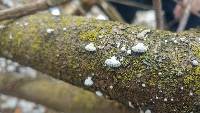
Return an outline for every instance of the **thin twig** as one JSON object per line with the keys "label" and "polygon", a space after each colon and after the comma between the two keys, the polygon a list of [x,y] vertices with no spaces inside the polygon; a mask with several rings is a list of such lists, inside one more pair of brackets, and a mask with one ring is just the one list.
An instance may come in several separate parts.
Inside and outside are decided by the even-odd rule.
{"label": "thin twig", "polygon": [[70,1],[71,0],[57,0],[59,1],[53,0],[42,0],[44,1],[33,3],[34,4],[29,4],[14,8],[12,8],[0,11],[0,21],[8,19],[18,18],[24,16],[32,14],[37,12],[40,11],[47,9],[50,7],[61,4],[62,3]]}
{"label": "thin twig", "polygon": [[147,10],[153,9],[153,7],[148,5],[137,2],[133,1],[123,0],[106,0],[114,3],[117,3],[128,6],[133,7],[135,7]]}
{"label": "thin twig", "polygon": [[111,20],[122,22],[126,22],[124,20],[119,13],[111,4],[104,0],[97,0],[97,4],[101,7],[99,8],[103,8],[102,9]]}
{"label": "thin twig", "polygon": [[161,0],[153,0],[153,6],[155,11],[156,17],[156,22],[157,26],[156,24],[157,28],[158,29],[164,29],[164,20],[163,16],[162,5]]}
{"label": "thin twig", "polygon": [[193,0],[188,0],[188,2],[187,6],[184,11],[184,13],[180,21],[179,25],[177,29],[177,32],[180,32],[184,30],[186,26],[190,15],[191,7]]}

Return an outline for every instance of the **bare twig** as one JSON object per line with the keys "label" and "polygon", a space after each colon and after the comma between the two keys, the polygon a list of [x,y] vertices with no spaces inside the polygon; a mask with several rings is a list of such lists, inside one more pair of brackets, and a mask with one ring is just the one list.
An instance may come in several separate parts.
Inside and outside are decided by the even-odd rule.
{"label": "bare twig", "polygon": [[148,10],[153,9],[153,7],[151,7],[151,6],[140,3],[134,1],[122,0],[107,0],[115,3],[117,3],[122,4],[127,6],[134,7],[135,7]]}
{"label": "bare twig", "polygon": [[153,0],[153,5],[156,15],[156,22],[157,26],[156,24],[157,28],[158,29],[164,29],[164,21],[162,7],[161,0]]}
{"label": "bare twig", "polygon": [[18,7],[5,10],[0,11],[0,21],[8,19],[11,19],[20,17],[32,14],[37,12],[38,11],[44,10],[49,8],[50,7],[66,2],[70,1],[68,0],[43,0],[44,1],[33,3],[34,4],[30,4]]}
{"label": "bare twig", "polygon": [[104,9],[103,10],[111,20],[122,22],[125,22],[121,16],[115,8],[110,4],[104,0],[97,0],[97,4],[101,7],[100,8]]}
{"label": "bare twig", "polygon": [[180,32],[184,30],[186,26],[190,15],[191,7],[193,0],[188,0],[188,3],[184,11],[184,13],[180,21],[179,25],[177,29],[177,32]]}

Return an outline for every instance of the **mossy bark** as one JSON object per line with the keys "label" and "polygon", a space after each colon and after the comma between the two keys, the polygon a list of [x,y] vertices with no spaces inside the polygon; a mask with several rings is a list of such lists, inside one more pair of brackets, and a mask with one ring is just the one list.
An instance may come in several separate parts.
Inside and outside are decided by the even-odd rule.
{"label": "mossy bark", "polygon": [[[198,113],[200,108],[200,66],[192,64],[192,61],[200,62],[200,30],[195,30],[179,33],[178,34],[165,31],[152,30],[144,36],[138,36],[142,32],[148,28],[144,27],[124,24],[122,23],[106,21],[102,21],[80,17],[60,16],[55,17],[47,14],[38,14],[19,19],[11,23],[2,22],[5,26],[5,28],[0,30],[0,55],[6,57],[10,58],[24,65],[30,66],[55,78],[68,82],[77,86],[82,87],[91,91],[101,91],[105,97],[117,100],[127,105],[131,103],[131,106],[143,110],[149,109],[154,113],[187,113],[191,112]],[[124,45],[128,50],[139,42],[143,43],[149,48],[144,54],[133,53],[130,55],[120,49]],[[112,68],[105,65],[105,60],[115,55],[121,61],[121,66],[117,68]],[[85,46],[92,42],[96,45],[97,51],[91,52],[85,50]],[[84,82],[89,75],[95,83],[91,87],[84,86]],[[48,28],[55,30],[54,31],[47,33]]]}

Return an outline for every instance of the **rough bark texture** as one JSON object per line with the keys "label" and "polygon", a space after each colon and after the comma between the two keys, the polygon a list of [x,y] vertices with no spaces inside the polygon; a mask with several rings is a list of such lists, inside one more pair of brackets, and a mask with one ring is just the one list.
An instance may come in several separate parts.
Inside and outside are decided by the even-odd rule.
{"label": "rough bark texture", "polygon": [[131,113],[131,109],[130,111],[127,110],[121,105],[111,101],[107,101],[102,98],[98,98],[93,94],[82,89],[78,88],[57,80],[45,76],[41,74],[38,74],[36,78],[25,77],[14,73],[0,73],[0,92],[6,94],[14,96],[32,101],[36,102],[36,103],[44,105],[55,110],[60,111],[67,113],[100,113],[104,112],[105,113],[109,113],[113,111],[115,113]]}
{"label": "rough bark texture", "polygon": [[[198,113],[200,108],[200,68],[197,64],[200,60],[200,34],[199,30],[195,30],[178,34],[165,31],[152,30],[144,36],[140,35],[147,29],[139,26],[128,25],[116,22],[104,21],[98,21],[94,19],[88,19],[80,17],[61,16],[56,17],[46,14],[38,14],[26,17],[11,23],[2,22],[5,26],[5,28],[0,30],[0,55],[6,57],[10,58],[24,65],[30,66],[40,71],[48,74],[54,77],[92,91],[101,91],[105,97],[117,100],[127,105],[144,110],[150,109],[154,113],[187,113],[191,112]],[[127,55],[127,53],[122,51],[120,47],[125,46],[128,50],[139,42],[144,43],[148,48],[146,52],[142,54],[136,53],[132,51],[132,55]],[[120,67],[116,68],[109,67],[105,65],[105,60],[115,55],[119,59],[121,63]],[[85,50],[85,46],[92,42],[93,42],[98,51],[92,52]],[[92,77],[94,83],[91,87],[84,86],[84,82],[87,77]],[[47,33],[48,28],[54,29],[54,31]],[[66,27],[66,31],[62,29]]]}

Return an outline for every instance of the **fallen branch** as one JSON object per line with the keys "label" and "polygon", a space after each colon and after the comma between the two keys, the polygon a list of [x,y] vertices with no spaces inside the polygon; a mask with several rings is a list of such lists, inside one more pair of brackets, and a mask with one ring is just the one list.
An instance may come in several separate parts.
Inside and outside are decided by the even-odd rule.
{"label": "fallen branch", "polygon": [[100,21],[93,19],[86,19],[81,17],[59,16],[56,17],[43,13],[22,18],[12,23],[7,24],[1,23],[3,26],[0,31],[0,56],[8,57],[24,65],[30,66],[53,77],[70,83],[97,93],[100,97],[102,95],[118,101],[126,105],[143,110],[149,110],[156,113],[177,113],[198,112],[199,108],[200,96],[200,73],[199,61],[200,57],[200,46],[199,39],[200,35],[199,30],[190,31],[177,34],[165,31],[150,30],[139,26],[133,26],[116,22],[104,21]]}
{"label": "fallen branch", "polygon": [[37,78],[33,78],[21,76],[15,73],[11,73],[5,72],[7,73],[0,73],[0,92],[5,94],[14,96],[32,101],[36,102],[36,103],[44,105],[50,108],[52,108],[58,111],[74,113],[85,112],[90,113],[88,112],[93,113],[97,111],[101,112],[104,111],[104,113],[109,113],[109,109],[111,109],[115,111],[115,113],[126,112],[124,113],[129,113],[129,111],[114,102],[110,101],[106,101],[102,98],[98,98],[94,95],[93,94],[65,83],[61,81],[56,80],[40,74],[37,75]]}
{"label": "fallen branch", "polygon": [[29,4],[14,8],[7,9],[0,11],[0,21],[9,19],[13,19],[28,15],[36,13],[36,12],[44,10],[49,8],[50,7],[51,7],[61,4],[65,2],[67,2],[70,0],[42,0],[41,2],[37,2],[35,3]]}

